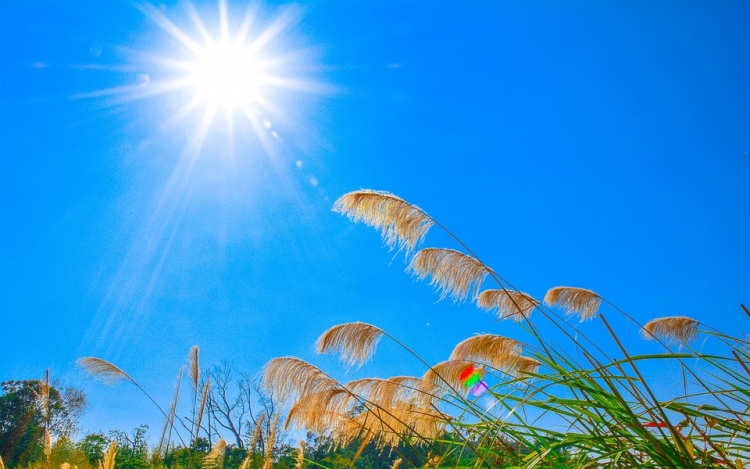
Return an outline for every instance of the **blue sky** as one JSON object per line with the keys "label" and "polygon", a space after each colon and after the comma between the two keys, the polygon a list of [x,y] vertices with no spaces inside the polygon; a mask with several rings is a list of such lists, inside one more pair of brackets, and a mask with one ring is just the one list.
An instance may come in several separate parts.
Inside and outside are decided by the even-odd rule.
{"label": "blue sky", "polygon": [[[142,97],[175,76],[160,58],[185,59],[186,49],[132,2],[30,0],[0,4],[0,112],[0,195],[3,225],[0,246],[0,380],[39,378],[46,370],[89,393],[91,405],[82,425],[84,431],[128,429],[144,422],[158,429],[163,420],[133,386],[103,387],[76,371],[75,359],[94,354],[124,368],[166,406],[178,369],[193,344],[201,345],[204,365],[232,359],[239,369],[253,373],[274,356],[295,355],[314,361],[345,380],[366,375],[422,374],[419,363],[385,340],[372,363],[346,376],[333,358],[314,357],[313,340],[330,325],[357,320],[373,323],[400,337],[429,361],[445,360],[454,344],[476,332],[520,334],[513,324],[499,323],[470,304],[437,303],[433,290],[403,272],[403,258],[382,248],[377,233],[330,211],[336,197],[361,187],[390,191],[421,207],[455,233],[487,263],[521,290],[541,299],[550,286],[569,285],[592,289],[640,320],[684,314],[733,333],[748,333],[750,322],[737,305],[750,302],[748,180],[750,173],[750,42],[747,35],[748,2],[541,2],[316,2],[257,4],[256,35],[284,16],[294,19],[263,49],[268,57],[286,57],[278,72],[305,85],[266,90],[273,109],[259,109],[260,130],[235,111],[230,132],[223,111],[212,119],[199,148],[194,145],[206,105],[177,115],[193,97],[189,88]],[[186,2],[162,2],[153,7],[192,37],[199,39]],[[192,3],[210,34],[218,34],[218,2]],[[228,2],[229,30],[237,31],[247,9],[245,2]],[[457,247],[435,229],[424,246]],[[639,342],[634,328],[622,325],[635,347],[656,348]],[[594,337],[602,331],[594,322],[580,326]]]}

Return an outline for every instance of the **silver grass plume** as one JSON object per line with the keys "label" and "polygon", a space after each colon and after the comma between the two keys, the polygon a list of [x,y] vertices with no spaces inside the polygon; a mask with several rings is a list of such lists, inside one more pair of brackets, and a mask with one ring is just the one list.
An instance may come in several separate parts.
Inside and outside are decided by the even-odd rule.
{"label": "silver grass plume", "polygon": [[194,345],[191,349],[189,353],[188,360],[189,376],[192,384],[195,396],[197,397],[198,390],[200,378],[200,370],[199,361],[200,349],[198,345]]}
{"label": "silver grass plume", "polygon": [[364,189],[351,192],[341,197],[334,203],[333,211],[347,215],[352,221],[365,223],[365,224],[381,231],[381,236],[386,245],[391,249],[404,250],[407,256],[421,243],[434,222],[423,210],[388,192],[369,190]]}
{"label": "silver grass plume", "polygon": [[296,469],[304,469],[305,453],[306,444],[304,440],[300,440],[299,445],[296,456],[296,461],[294,467]]}
{"label": "silver grass plume", "polygon": [[[247,463],[249,464],[256,445],[260,437],[262,432],[263,424],[267,415],[264,410],[256,420],[256,427],[253,433],[248,449],[249,453],[246,459]],[[242,464],[245,464],[244,460]]]}
{"label": "silver grass plume", "polygon": [[226,441],[222,438],[218,440],[218,441],[207,455],[204,457],[202,467],[204,469],[222,469],[225,455],[226,445]]}
{"label": "silver grass plume", "polygon": [[440,295],[441,300],[449,296],[456,302],[464,301],[467,297],[473,300],[478,296],[479,288],[490,271],[486,266],[473,257],[452,249],[442,248],[426,248],[417,252],[411,260],[407,268],[407,272],[411,272],[420,280],[431,277],[430,284],[436,287]]}
{"label": "silver grass plume", "polygon": [[697,331],[698,321],[685,316],[661,317],[650,321],[643,326],[642,335],[645,339],[653,339],[655,338],[662,339],[668,342],[676,343],[682,346],[686,345],[697,337]]}
{"label": "silver grass plume", "polygon": [[375,352],[379,341],[385,332],[375,326],[361,322],[354,322],[334,326],[323,333],[316,342],[316,353],[340,354],[340,361],[348,367],[358,364],[357,369],[371,359]]}
{"label": "silver grass plume", "polygon": [[553,287],[547,293],[544,298],[545,305],[553,306],[557,306],[565,310],[566,315],[575,315],[579,316],[581,321],[585,321],[594,317],[599,309],[602,299],[599,295],[590,290],[574,287]]}
{"label": "silver grass plume", "polygon": [[211,378],[207,379],[203,389],[201,400],[199,405],[198,412],[196,420],[196,428],[195,432],[194,441],[197,442],[198,436],[200,432],[201,424],[208,396],[210,389],[210,379]]}
{"label": "silver grass plume", "polygon": [[170,408],[170,410],[165,422],[159,444],[157,448],[157,454],[161,454],[163,448],[165,443],[168,439],[167,435],[167,431],[170,430],[170,437],[171,435],[171,426],[173,426],[176,410],[177,403],[178,401],[184,367],[181,366],[178,373],[177,381],[175,387],[175,393]]}
{"label": "silver grass plume", "polygon": [[496,369],[507,369],[511,367],[514,362],[521,353],[523,346],[519,341],[501,336],[492,334],[480,334],[468,338],[456,345],[451,353],[450,360],[470,360],[485,363]]}
{"label": "silver grass plume", "polygon": [[509,318],[518,321],[529,318],[532,312],[539,302],[526,293],[516,291],[491,289],[493,290],[486,290],[480,293],[477,300],[477,306],[488,311],[497,310],[497,315],[500,320]]}
{"label": "silver grass plume", "polygon": [[83,357],[77,360],[77,365],[90,375],[103,381],[107,384],[113,384],[118,381],[123,380],[127,380],[137,385],[136,381],[121,369],[113,364],[104,360],[94,357]]}
{"label": "silver grass plume", "polygon": [[104,455],[103,460],[98,461],[98,469],[114,469],[115,462],[117,451],[117,440],[112,440],[108,448],[108,449]]}
{"label": "silver grass plume", "polygon": [[280,357],[270,360],[265,366],[261,381],[261,385],[271,392],[282,402],[287,402],[312,393],[332,388],[337,386],[337,382],[329,377],[321,370],[315,366],[296,357]]}

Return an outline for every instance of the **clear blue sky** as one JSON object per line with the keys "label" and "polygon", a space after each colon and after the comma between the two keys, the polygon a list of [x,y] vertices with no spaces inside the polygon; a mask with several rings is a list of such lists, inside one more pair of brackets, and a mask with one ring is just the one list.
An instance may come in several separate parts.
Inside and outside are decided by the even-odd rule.
{"label": "clear blue sky", "polygon": [[[300,2],[291,11],[276,3],[258,5],[257,35],[285,13],[298,21],[283,28],[263,50],[270,57],[285,57],[277,72],[299,80],[303,86],[268,90],[258,129],[236,112],[230,134],[223,111],[212,119],[199,148],[191,146],[199,131],[206,103],[177,115],[193,97],[189,89],[152,93],[176,74],[162,58],[185,58],[186,48],[151,19],[157,10],[193,38],[200,40],[186,3],[165,1],[151,11],[124,1],[7,0],[0,3],[0,221],[0,380],[40,378],[46,370],[89,393],[91,405],[82,430],[130,429],[143,422],[160,429],[162,418],[133,386],[104,387],[79,374],[73,362],[91,354],[119,364],[167,407],[177,370],[193,344],[201,345],[205,366],[228,359],[252,374],[273,356],[296,355],[313,361],[345,379],[369,375],[422,374],[419,363],[385,341],[372,363],[345,376],[332,358],[315,358],[312,342],[328,326],[352,320],[371,322],[401,338],[430,361],[444,360],[456,343],[477,331],[514,335],[518,330],[467,304],[439,303],[430,288],[403,273],[403,260],[382,248],[376,232],[329,211],[335,198],[351,190],[368,188],[391,191],[418,205],[456,233],[488,264],[519,288],[540,299],[550,286],[569,285],[593,289],[640,320],[685,314],[733,333],[750,333],[750,322],[737,305],[750,302],[750,47],[748,2],[644,1]],[[192,3],[211,35],[219,31],[216,1]],[[229,30],[236,33],[247,9],[244,2],[229,2]],[[424,245],[456,247],[434,230]],[[580,327],[595,336],[602,326],[589,322]]]}

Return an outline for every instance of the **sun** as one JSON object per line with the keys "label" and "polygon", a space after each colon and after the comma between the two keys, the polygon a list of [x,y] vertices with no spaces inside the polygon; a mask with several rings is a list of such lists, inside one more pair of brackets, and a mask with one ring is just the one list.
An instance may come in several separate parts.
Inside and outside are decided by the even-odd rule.
{"label": "sun", "polygon": [[261,84],[263,80],[263,68],[262,63],[256,56],[252,48],[247,45],[233,43],[227,41],[208,45],[198,52],[193,62],[186,65],[188,75],[185,83],[195,89],[197,99],[215,107],[234,108],[244,108],[261,101]]}
{"label": "sun", "polygon": [[[230,141],[239,118],[249,122],[258,140],[269,153],[274,149],[275,142],[280,140],[279,124],[297,128],[304,119],[295,114],[296,109],[283,108],[279,103],[300,102],[288,99],[285,93],[301,93],[311,95],[327,95],[335,92],[332,86],[312,76],[318,68],[308,46],[302,49],[293,47],[305,41],[294,29],[302,20],[301,10],[293,6],[277,9],[275,13],[261,17],[259,4],[250,4],[244,15],[229,14],[227,0],[218,0],[218,17],[205,12],[199,13],[192,3],[183,3],[188,15],[170,15],[168,8],[147,4],[135,5],[148,19],[169,35],[151,51],[136,51],[140,64],[132,66],[144,70],[137,74],[136,83],[79,95],[77,97],[99,97],[110,96],[127,101],[147,99],[169,94],[181,97],[183,102],[165,118],[165,128],[186,120],[197,126],[187,131],[190,137],[185,144],[193,154],[199,152],[218,114],[225,114]],[[201,114],[197,120],[186,118],[197,113]]]}

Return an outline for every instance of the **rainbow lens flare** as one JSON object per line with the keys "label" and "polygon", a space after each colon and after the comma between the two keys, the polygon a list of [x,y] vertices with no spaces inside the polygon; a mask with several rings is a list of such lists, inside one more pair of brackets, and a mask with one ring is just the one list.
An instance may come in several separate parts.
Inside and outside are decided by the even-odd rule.
{"label": "rainbow lens flare", "polygon": [[485,392],[488,388],[487,384],[482,379],[484,373],[484,369],[477,369],[472,363],[462,370],[459,375],[459,379],[466,388],[470,388],[470,394],[474,397],[478,397]]}

